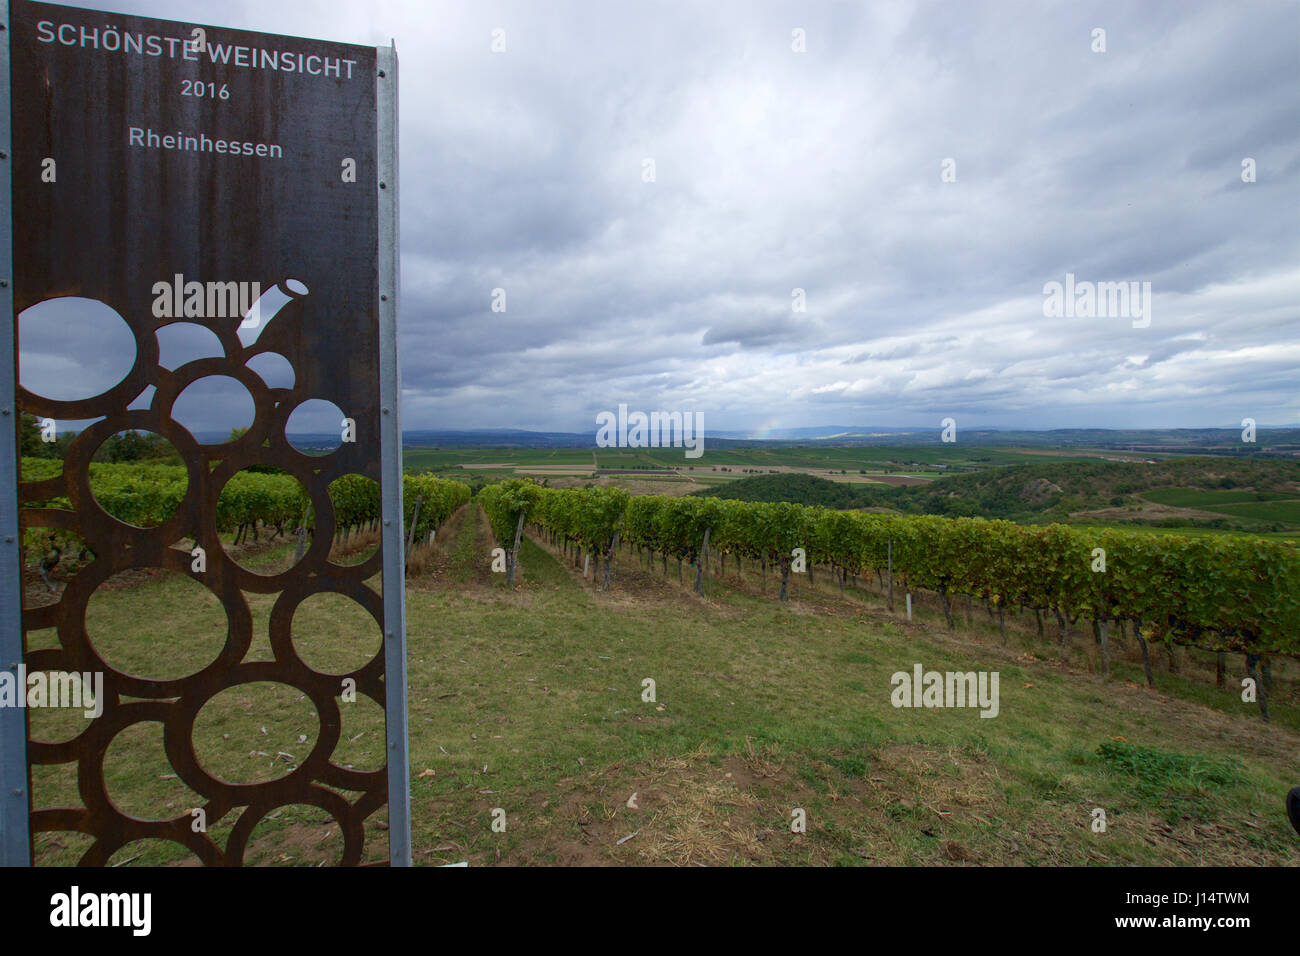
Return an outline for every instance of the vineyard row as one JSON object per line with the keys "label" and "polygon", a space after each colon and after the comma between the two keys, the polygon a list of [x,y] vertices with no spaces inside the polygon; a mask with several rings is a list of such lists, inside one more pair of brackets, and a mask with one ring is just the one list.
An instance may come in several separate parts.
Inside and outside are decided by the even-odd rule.
{"label": "vineyard row", "polygon": [[1064,525],[1022,526],[1004,520],[893,515],[843,511],[786,503],[753,503],[720,499],[629,495],[618,488],[552,489],[516,479],[486,487],[477,495],[503,548],[511,549],[522,513],[527,523],[604,561],[604,581],[619,541],[694,565],[705,547],[714,556],[760,562],[780,573],[782,598],[798,561],[831,567],[840,581],[865,574],[887,575],[908,590],[924,589],[937,594],[949,626],[953,626],[951,603],[957,594],[979,598],[995,608],[1017,607],[1055,614],[1064,635],[1066,622],[1084,618],[1100,623],[1132,621],[1145,649],[1147,640],[1192,644],[1214,650],[1245,652],[1249,659],[1271,654],[1300,655],[1300,552],[1289,542],[1234,536],[1188,537],[1121,530],[1079,529]]}

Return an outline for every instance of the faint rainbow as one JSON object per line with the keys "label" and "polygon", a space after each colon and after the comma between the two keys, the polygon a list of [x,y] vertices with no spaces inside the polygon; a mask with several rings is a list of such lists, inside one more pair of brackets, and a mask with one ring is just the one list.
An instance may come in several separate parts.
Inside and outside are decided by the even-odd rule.
{"label": "faint rainbow", "polygon": [[754,437],[760,439],[766,439],[771,437],[771,433],[784,426],[781,418],[777,417],[773,417],[762,424],[754,431]]}

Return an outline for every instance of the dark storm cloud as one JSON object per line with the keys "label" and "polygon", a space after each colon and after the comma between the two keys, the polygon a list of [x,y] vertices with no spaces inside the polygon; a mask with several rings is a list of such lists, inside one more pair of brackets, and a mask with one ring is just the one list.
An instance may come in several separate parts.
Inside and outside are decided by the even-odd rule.
{"label": "dark storm cloud", "polygon": [[[1294,214],[1300,199],[1300,8],[1290,3],[592,4],[237,4],[223,10],[195,0],[120,0],[132,12],[365,43],[397,42],[401,63],[402,367],[407,428],[516,427],[594,430],[595,413],[618,406],[703,411],[710,429],[831,422],[934,426],[943,415],[1017,427],[1211,424],[1253,417],[1264,424],[1296,423],[1300,349],[1300,251]],[[1083,282],[1151,281],[1154,299],[1150,326],[1136,329],[1126,317],[1046,319],[1042,287],[1070,272]],[[1092,29],[1106,29],[1107,52],[1092,53]],[[1241,182],[1243,158],[1255,160],[1258,182]],[[944,159],[956,160],[956,183],[939,181]],[[491,53],[492,29],[505,30],[506,52]],[[792,30],[805,30],[807,53],[792,52]],[[507,311],[491,311],[495,288],[506,290]],[[807,312],[791,310],[793,289],[804,289]],[[643,182],[643,160],[654,160],[655,182]]]}

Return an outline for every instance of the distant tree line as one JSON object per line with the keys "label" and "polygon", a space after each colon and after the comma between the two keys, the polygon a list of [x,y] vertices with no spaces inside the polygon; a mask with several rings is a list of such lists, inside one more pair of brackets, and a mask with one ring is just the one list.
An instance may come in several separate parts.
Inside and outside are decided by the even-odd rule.
{"label": "distant tree line", "polygon": [[[92,458],[95,462],[130,463],[183,464],[182,459],[171,443],[158,434],[131,429],[111,436],[102,443]],[[71,444],[78,432],[70,430],[56,432],[55,441],[48,442],[43,439],[40,418],[24,411],[20,418],[18,442],[20,455],[24,458],[51,459],[64,460]]]}

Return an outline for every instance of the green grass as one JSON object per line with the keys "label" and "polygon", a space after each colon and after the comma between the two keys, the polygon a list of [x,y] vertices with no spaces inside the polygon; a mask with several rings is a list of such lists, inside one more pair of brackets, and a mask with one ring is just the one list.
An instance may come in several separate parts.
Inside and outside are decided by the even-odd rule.
{"label": "green grass", "polygon": [[1211,817],[1213,811],[1209,796],[1212,791],[1240,788],[1245,782],[1240,761],[1232,757],[1216,759],[1168,752],[1155,748],[1108,742],[1098,748],[1097,755],[1105,762],[1133,778],[1135,791],[1147,800],[1160,800],[1165,806],[1164,820],[1171,825],[1177,822],[1180,815],[1193,812],[1200,821]]}
{"label": "green grass", "polygon": [[1285,494],[1239,490],[1204,490],[1184,488],[1162,488],[1142,492],[1142,497],[1158,503],[1176,507],[1193,508],[1209,508],[1220,505],[1259,501],[1271,501],[1286,498]]}
{"label": "green grass", "polygon": [[1300,500],[1293,495],[1283,493],[1234,490],[1207,491],[1181,488],[1148,490],[1141,496],[1160,504],[1211,511],[1236,518],[1252,519],[1263,522],[1281,522],[1289,524],[1300,524]]}
{"label": "green grass", "polygon": [[1208,509],[1226,514],[1266,521],[1277,521],[1291,523],[1300,523],[1300,500],[1286,500],[1235,504],[1215,506]]}
{"label": "green grass", "polygon": [[1072,520],[1068,522],[1071,527],[1090,529],[1113,529],[1139,533],[1147,533],[1161,535],[1175,535],[1189,537],[1212,537],[1229,536],[1300,541],[1300,530],[1244,532],[1227,529],[1197,526],[1193,525],[1168,527],[1119,521],[1086,521]]}
{"label": "green grass", "polygon": [[1142,786],[1156,791],[1175,786],[1185,786],[1193,788],[1239,786],[1242,782],[1241,764],[1236,758],[1216,759],[1166,752],[1153,748],[1136,746],[1126,743],[1105,743],[1099,747],[1097,753],[1103,760],[1134,776]]}

